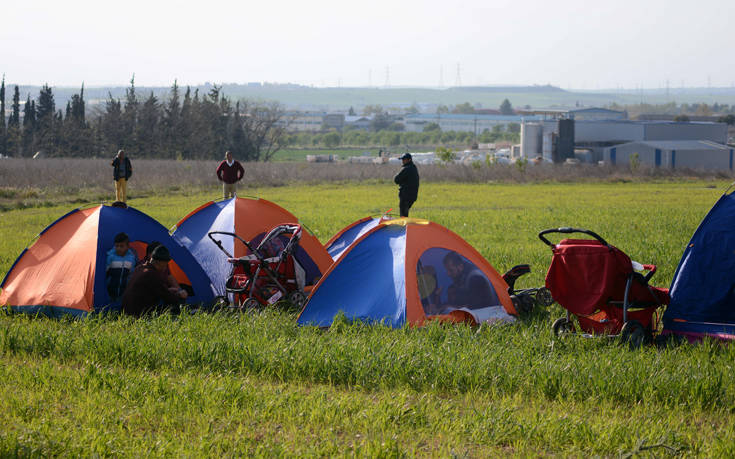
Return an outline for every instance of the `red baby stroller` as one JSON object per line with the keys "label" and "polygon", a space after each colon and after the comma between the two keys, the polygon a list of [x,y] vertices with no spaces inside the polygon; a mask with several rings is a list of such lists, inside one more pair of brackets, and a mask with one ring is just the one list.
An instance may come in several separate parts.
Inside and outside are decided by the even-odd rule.
{"label": "red baby stroller", "polygon": [[[571,316],[575,315],[581,329],[587,336],[594,335],[620,336],[622,340],[636,347],[650,340],[658,325],[658,315],[655,321],[653,317],[658,308],[669,303],[668,289],[653,287],[647,284],[656,271],[656,265],[641,265],[632,261],[625,253],[608,243],[592,230],[568,228],[542,230],[537,237],[551,248],[553,256],[546,278],[546,286],[551,292],[554,299],[567,310],[567,315],[555,321],[552,327],[555,335],[575,332]],[[550,233],[583,233],[595,239],[565,239],[554,245],[544,236]],[[637,271],[649,271],[645,276]]]}
{"label": "red baby stroller", "polygon": [[[302,227],[297,224],[282,224],[271,229],[255,247],[255,241],[248,242],[234,233],[217,231],[209,232],[208,236],[227,256],[233,267],[232,271],[225,284],[226,291],[234,296],[234,307],[240,309],[248,309],[271,305],[282,299],[286,299],[293,305],[300,308],[305,304],[306,298],[304,292],[305,272],[294,257],[302,235]],[[235,238],[247,247],[249,254],[238,258],[233,257],[214,236],[218,234]]]}

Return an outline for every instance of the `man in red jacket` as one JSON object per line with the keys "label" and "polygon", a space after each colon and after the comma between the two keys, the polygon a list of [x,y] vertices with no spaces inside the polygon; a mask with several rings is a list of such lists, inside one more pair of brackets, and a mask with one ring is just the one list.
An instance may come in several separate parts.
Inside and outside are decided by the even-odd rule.
{"label": "man in red jacket", "polygon": [[231,152],[227,151],[225,155],[225,160],[220,163],[216,171],[218,179],[223,183],[223,194],[225,199],[236,196],[236,183],[241,180],[244,175],[244,170],[240,162],[234,160]]}

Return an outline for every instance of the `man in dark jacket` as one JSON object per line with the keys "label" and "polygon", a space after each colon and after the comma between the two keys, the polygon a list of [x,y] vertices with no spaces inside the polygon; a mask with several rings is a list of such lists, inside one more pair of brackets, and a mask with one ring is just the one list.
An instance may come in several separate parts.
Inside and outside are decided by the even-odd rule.
{"label": "man in dark jacket", "polygon": [[419,186],[419,176],[418,171],[413,161],[410,153],[405,153],[401,158],[403,165],[401,171],[394,177],[394,182],[399,185],[399,205],[401,217],[408,217],[409,210],[413,204],[417,199]]}
{"label": "man in dark jacket", "polygon": [[154,250],[149,261],[137,267],[130,278],[122,299],[122,310],[127,314],[139,316],[149,312],[162,309],[169,305],[177,305],[187,298],[186,290],[170,288],[166,273],[168,263],[171,259],[169,251],[165,246],[161,245]]}
{"label": "man in dark jacket", "polygon": [[115,183],[116,201],[126,203],[126,186],[128,180],[132,174],[132,168],[130,160],[125,154],[125,153],[121,148],[112,162],[114,183]]}
{"label": "man in dark jacket", "polygon": [[244,175],[244,169],[239,161],[234,160],[231,152],[227,151],[225,155],[225,160],[220,163],[216,171],[218,179],[223,182],[223,194],[225,199],[236,196],[236,183],[241,180]]}

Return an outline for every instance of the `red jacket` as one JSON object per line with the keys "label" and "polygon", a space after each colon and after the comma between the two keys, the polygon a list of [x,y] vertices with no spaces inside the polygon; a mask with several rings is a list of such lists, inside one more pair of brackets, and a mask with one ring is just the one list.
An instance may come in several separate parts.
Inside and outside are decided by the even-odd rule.
{"label": "red jacket", "polygon": [[233,184],[241,180],[244,175],[244,170],[240,162],[234,159],[232,166],[228,165],[226,159],[219,164],[219,165],[216,171],[218,179],[228,184]]}

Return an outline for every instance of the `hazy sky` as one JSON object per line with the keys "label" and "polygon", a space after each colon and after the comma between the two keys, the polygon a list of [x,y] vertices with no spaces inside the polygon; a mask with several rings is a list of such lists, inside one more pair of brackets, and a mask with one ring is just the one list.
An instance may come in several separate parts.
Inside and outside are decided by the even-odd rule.
{"label": "hazy sky", "polygon": [[655,87],[703,86],[729,86],[735,84],[734,30],[735,0],[488,0],[452,1],[360,0],[203,1],[199,2],[74,0],[56,1],[12,1],[3,3],[0,31],[0,70],[9,82],[61,86],[126,84],[134,72],[138,86],[181,84],[264,81],[312,84],[319,86],[384,86],[389,68],[389,85],[438,86],[442,68],[444,86],[456,85],[459,63],[461,84],[550,84],[581,89]]}

